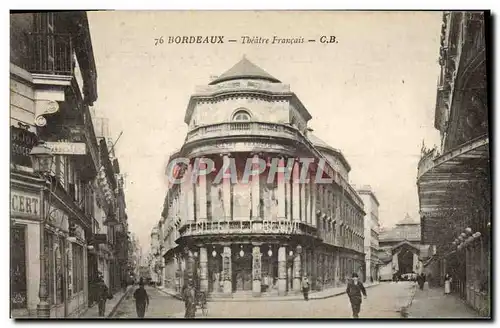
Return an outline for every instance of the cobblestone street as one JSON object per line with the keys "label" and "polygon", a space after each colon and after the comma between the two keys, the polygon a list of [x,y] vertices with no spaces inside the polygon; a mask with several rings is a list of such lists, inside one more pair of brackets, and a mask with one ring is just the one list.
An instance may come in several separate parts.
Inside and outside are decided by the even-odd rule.
{"label": "cobblestone street", "polygon": [[[151,287],[146,287],[146,289],[150,299],[150,305],[146,312],[146,318],[165,318],[177,316],[184,311],[184,303]],[[130,292],[118,307],[113,317],[114,318],[137,318],[135,303],[133,296],[133,292]],[[134,291],[137,287],[135,285]]]}
{"label": "cobblestone street", "polygon": [[[351,308],[347,297],[345,294],[326,299],[306,301],[268,301],[264,300],[257,302],[229,301],[208,303],[208,318],[351,318]],[[400,318],[399,309],[408,303],[414,288],[412,283],[403,282],[399,283],[384,283],[367,289],[368,298],[363,301],[360,318]],[[146,313],[146,318],[166,318],[170,317],[183,318],[184,304],[180,301],[157,290],[147,288],[151,298],[150,307]],[[130,295],[119,307],[115,317],[122,318],[136,318],[134,298]],[[199,310],[196,317],[203,318]]]}

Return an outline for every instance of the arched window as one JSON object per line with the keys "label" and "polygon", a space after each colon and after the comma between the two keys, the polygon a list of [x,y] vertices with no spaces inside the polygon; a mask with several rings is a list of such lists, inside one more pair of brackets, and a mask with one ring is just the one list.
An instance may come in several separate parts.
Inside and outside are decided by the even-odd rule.
{"label": "arched window", "polygon": [[250,114],[245,110],[237,110],[233,115],[232,121],[249,121],[250,119]]}

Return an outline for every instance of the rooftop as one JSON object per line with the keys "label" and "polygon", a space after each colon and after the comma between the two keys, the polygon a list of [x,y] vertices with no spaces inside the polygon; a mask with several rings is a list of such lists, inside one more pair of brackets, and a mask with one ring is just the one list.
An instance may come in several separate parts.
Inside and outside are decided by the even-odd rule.
{"label": "rooftop", "polygon": [[340,150],[332,147],[325,142],[324,141],[313,134],[309,132],[308,134],[307,132],[307,137],[315,147],[321,148],[322,151],[326,150],[330,153],[333,153],[343,164],[346,168],[348,172],[352,169],[344,156]]}
{"label": "rooftop", "polygon": [[405,218],[396,224],[395,228],[388,230],[381,230],[379,236],[379,241],[382,242],[386,241],[387,242],[407,240],[419,243],[421,238],[421,230],[420,223],[413,220],[407,213]]}
{"label": "rooftop", "polygon": [[243,58],[231,68],[220,76],[209,83],[209,85],[213,85],[222,82],[231,80],[242,79],[253,79],[266,80],[275,83],[282,83],[280,81],[250,61],[243,55]]}

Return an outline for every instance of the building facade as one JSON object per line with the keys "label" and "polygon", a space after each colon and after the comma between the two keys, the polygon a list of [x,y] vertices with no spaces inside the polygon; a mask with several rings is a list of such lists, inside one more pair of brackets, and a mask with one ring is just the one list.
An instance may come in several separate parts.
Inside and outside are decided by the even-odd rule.
{"label": "building facade", "polygon": [[365,281],[379,281],[379,261],[378,257],[379,245],[379,232],[380,228],[379,219],[379,202],[371,186],[366,185],[357,189],[357,191],[363,201],[365,214],[364,221],[364,246],[366,269],[366,274]]}
{"label": "building facade", "polygon": [[380,269],[380,280],[387,281],[393,280],[396,274],[399,276],[410,273],[416,273],[418,274],[423,272],[423,265],[429,258],[430,249],[429,245],[425,245],[421,244],[421,231],[420,222],[413,220],[407,213],[405,218],[396,224],[393,229],[382,230],[379,235],[379,247],[378,256],[381,262]]}
{"label": "building facade", "polygon": [[[198,168],[201,158],[211,158],[215,166],[212,172],[181,184],[172,184],[166,195],[163,214],[164,276],[168,288],[180,290],[186,278],[193,277],[200,288],[213,296],[239,293],[257,296],[299,292],[301,276],[309,276],[313,291],[343,285],[353,272],[364,274],[365,270],[363,208],[362,200],[348,182],[349,165],[341,153],[312,135],[306,124],[312,116],[287,84],[282,83],[244,57],[239,63],[207,85],[199,87],[190,99],[185,118],[188,130],[185,142],[179,151],[171,155],[170,162],[182,158],[190,160],[176,172],[179,177],[187,177]],[[252,165],[262,162],[262,174],[252,173],[247,182],[242,176],[249,158]],[[236,180],[226,176],[217,182],[216,173],[231,166],[237,173]],[[303,167],[307,167],[300,157],[313,159],[309,169],[303,169],[309,180],[305,183],[299,183],[298,178]],[[272,167],[286,167],[290,169],[290,180],[281,172],[272,172]],[[318,183],[314,176],[317,172],[332,180],[327,183]]]}
{"label": "building facade", "polygon": [[441,149],[422,149],[422,157],[419,163],[417,181],[422,222],[422,242],[433,245],[436,249],[436,255],[428,264],[428,268],[437,279],[436,283],[442,285],[445,273],[452,275],[454,283],[452,290],[483,315],[490,316],[491,220],[491,179],[490,175],[488,115],[486,44],[486,27],[485,14],[481,12],[444,12],[443,17],[440,53],[441,70],[437,88],[437,96],[435,114],[435,128],[441,132]]}
{"label": "building facade", "polygon": [[162,244],[160,242],[162,238],[161,233],[161,224],[154,226],[151,232],[151,238],[150,251],[148,257],[149,275],[152,281],[156,285],[162,285],[164,278],[163,267],[163,262],[164,260],[161,255],[162,248]]}
{"label": "building facade", "polygon": [[[40,303],[40,290],[46,290],[42,295],[47,297],[51,317],[66,317],[77,316],[86,310],[92,299],[89,281],[97,268],[92,256],[98,238],[100,222],[96,218],[96,195],[99,191],[97,178],[102,162],[100,149],[92,122],[91,107],[97,98],[96,70],[86,12],[54,12],[10,14],[11,45],[10,82],[11,168],[10,176],[11,188],[10,217],[11,245],[11,316],[37,317],[37,308]],[[32,148],[39,143],[44,143],[54,155],[50,176],[44,177],[33,171],[30,155]]]}

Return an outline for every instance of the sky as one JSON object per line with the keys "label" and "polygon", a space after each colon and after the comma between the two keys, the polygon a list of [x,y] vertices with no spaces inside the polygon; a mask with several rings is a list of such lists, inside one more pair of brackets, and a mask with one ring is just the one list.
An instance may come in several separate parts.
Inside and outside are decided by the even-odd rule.
{"label": "sky", "polygon": [[[188,102],[197,85],[208,84],[211,76],[220,75],[234,65],[244,56],[284,83],[289,84],[313,117],[309,124],[315,135],[343,153],[351,166],[350,183],[358,185],[371,185],[380,203],[379,219],[382,226],[391,227],[407,214],[418,220],[418,198],[416,184],[417,165],[423,140],[428,148],[439,143],[439,132],[433,128],[437,83],[440,30],[442,17],[440,12],[283,12],[117,11],[113,12],[89,12],[88,16],[97,71],[98,99],[94,106],[98,115],[108,117],[111,137],[116,138],[123,131],[115,149],[122,170],[126,175],[126,199],[130,230],[138,237],[143,249],[148,250],[150,230],[159,221],[167,186],[164,173],[169,155],[182,146],[187,130],[184,117]],[[227,39],[238,39],[243,36],[318,38],[323,35],[336,35],[337,44],[310,43],[287,45],[226,43],[209,45],[155,44],[155,39],[178,35],[222,35]]]}

